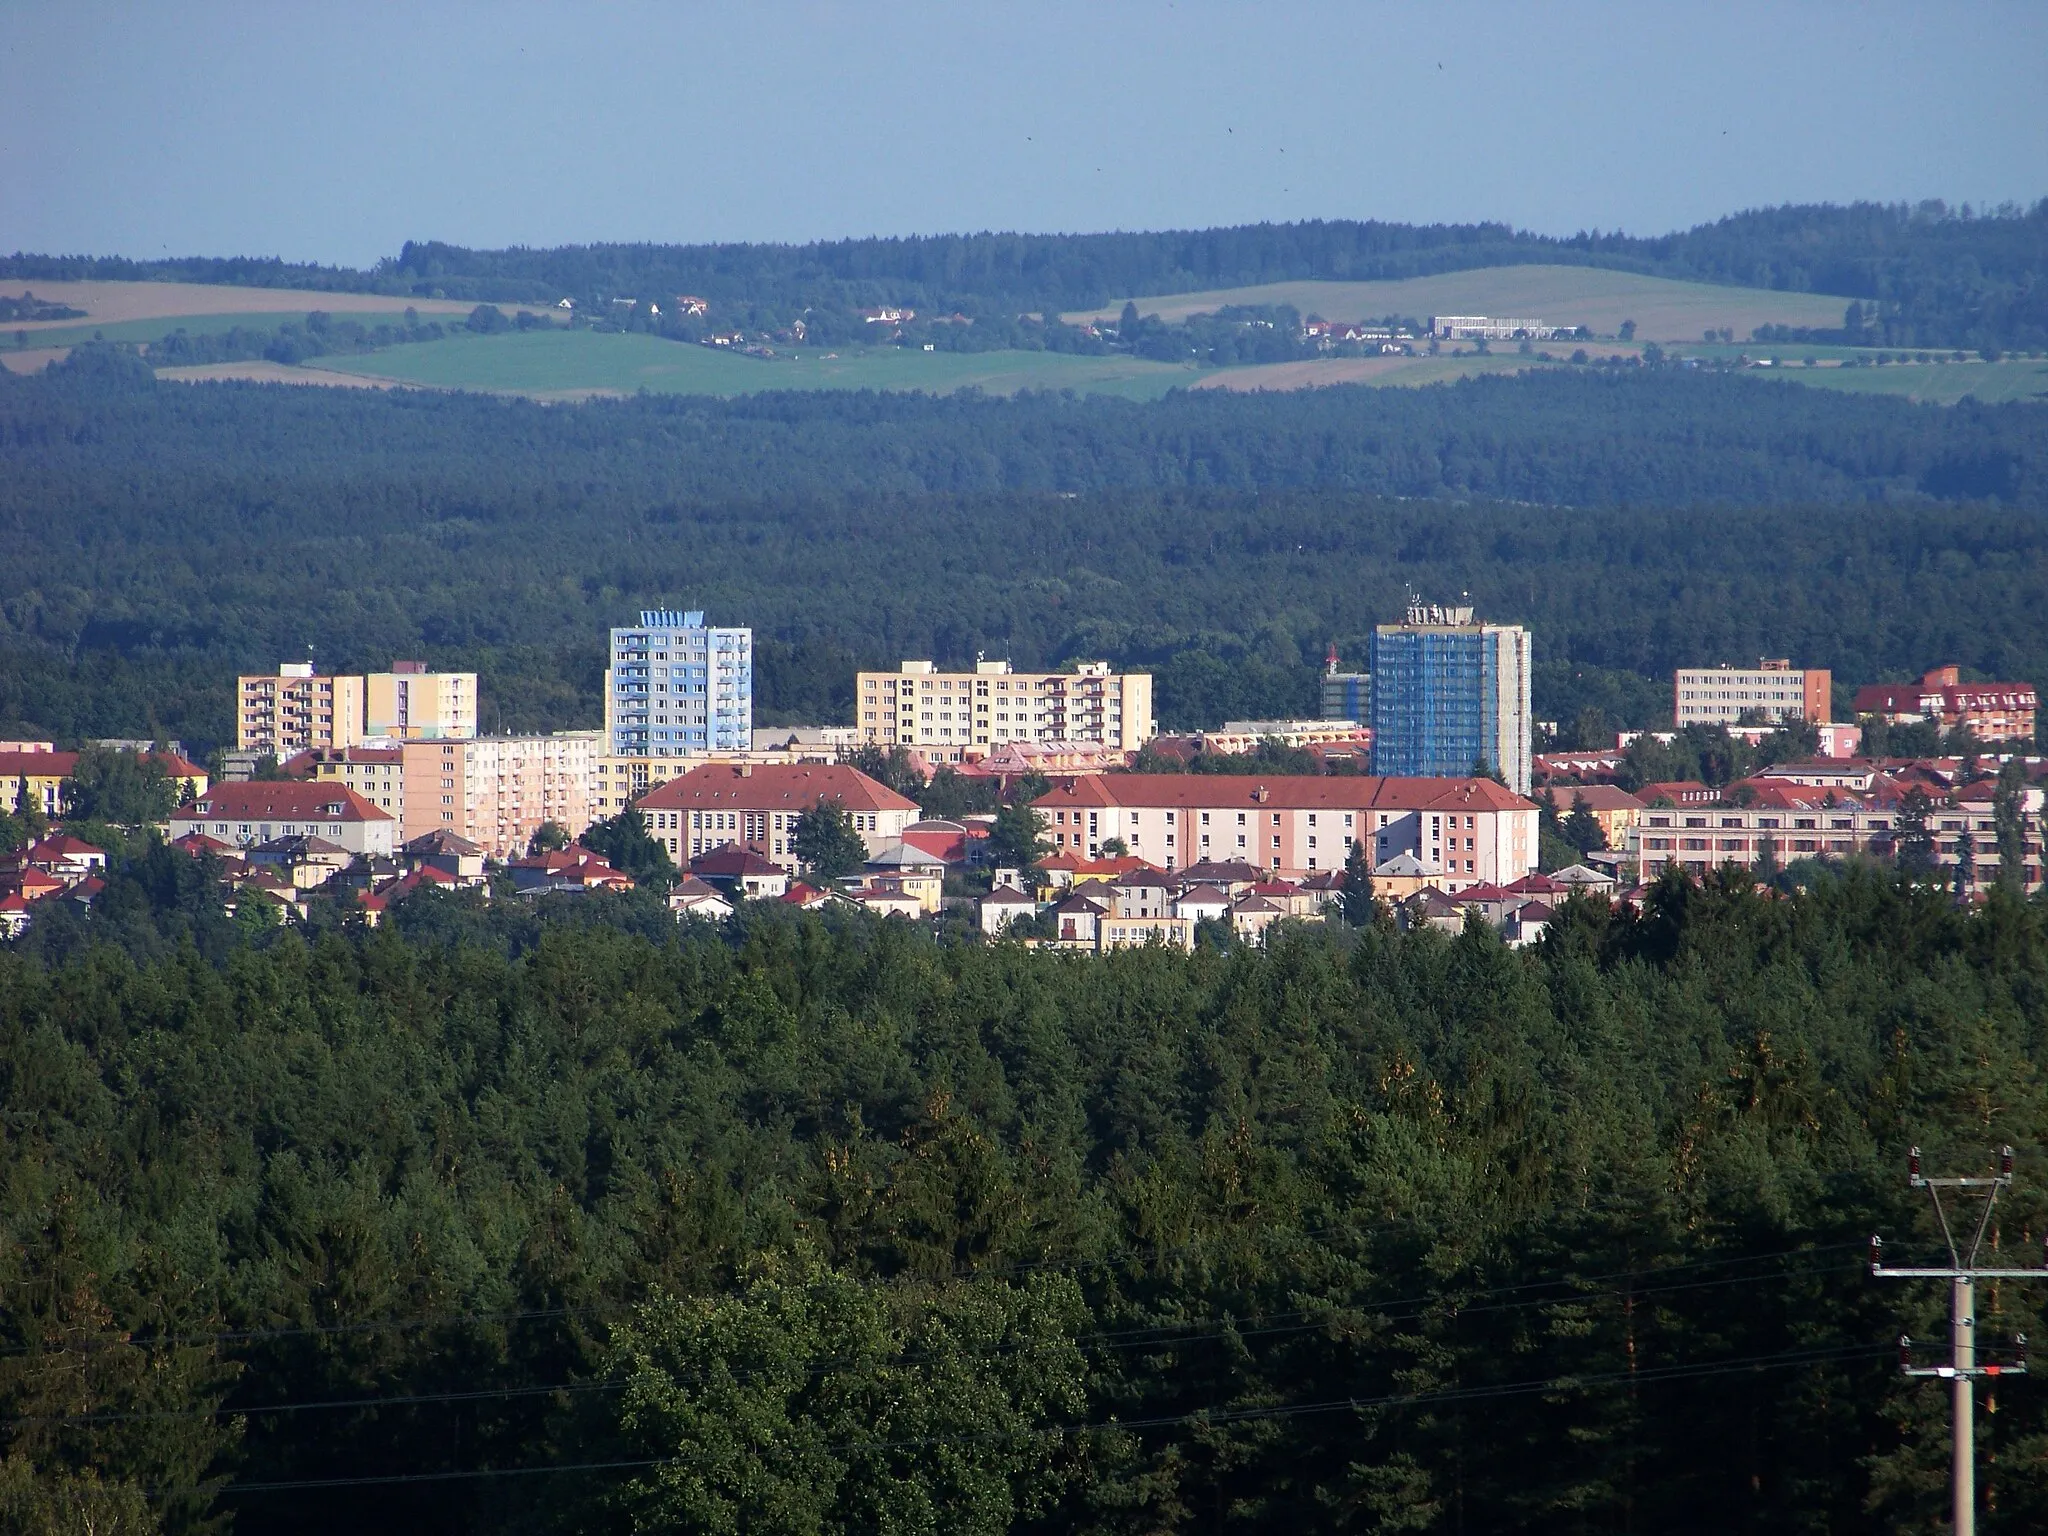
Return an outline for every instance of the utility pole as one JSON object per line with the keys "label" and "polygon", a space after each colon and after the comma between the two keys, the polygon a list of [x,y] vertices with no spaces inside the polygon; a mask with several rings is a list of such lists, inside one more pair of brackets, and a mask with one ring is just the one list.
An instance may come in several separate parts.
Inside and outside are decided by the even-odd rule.
{"label": "utility pole", "polygon": [[[2009,1145],[2001,1148],[1997,1175],[1929,1178],[1922,1175],[1919,1147],[1909,1153],[1909,1188],[1928,1190],[1951,1261],[1949,1266],[1886,1266],[1882,1261],[1882,1237],[1871,1238],[1871,1275],[1878,1277],[1947,1279],[1951,1285],[1950,1362],[1947,1366],[1914,1366],[1911,1361],[1912,1339],[1900,1337],[1901,1373],[1907,1376],[1948,1378],[1952,1383],[1953,1445],[1952,1468],[1952,1529],[1955,1536],[1975,1536],[1974,1382],[1977,1377],[2026,1374],[2025,1335],[2018,1336],[2019,1360],[2010,1364],[1981,1364],[1977,1355],[1975,1282],[1980,1279],[2048,1280],[2048,1268],[1979,1267],[1976,1261],[2000,1192],[2013,1183],[2013,1151]],[[1980,1196],[1984,1204],[1966,1248],[1960,1245],[1943,1200],[1943,1190],[1955,1191],[1955,1204]]]}

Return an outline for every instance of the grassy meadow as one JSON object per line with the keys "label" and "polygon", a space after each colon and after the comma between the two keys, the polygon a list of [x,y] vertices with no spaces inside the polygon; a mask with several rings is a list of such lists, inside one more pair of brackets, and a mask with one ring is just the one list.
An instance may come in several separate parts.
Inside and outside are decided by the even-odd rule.
{"label": "grassy meadow", "polygon": [[1139,399],[1153,399],[1200,376],[1194,368],[1135,359],[1014,351],[975,354],[929,353],[892,347],[829,349],[802,348],[769,360],[636,334],[603,334],[587,331],[538,331],[485,337],[467,336],[357,356],[320,358],[319,369],[421,386],[564,398],[649,391],[728,397],[775,390],[860,389],[946,393],[972,388],[1003,395],[1026,389],[1067,389]]}
{"label": "grassy meadow", "polygon": [[[1764,324],[1816,327],[1840,325],[1847,300],[1837,297],[1677,281],[1591,267],[1532,265],[1479,269],[1397,281],[1367,282],[1296,281],[1134,300],[1142,314],[1156,314],[1169,323],[1228,305],[1291,305],[1302,313],[1353,321],[1395,314],[1425,321],[1430,314],[1484,314],[1539,319],[1554,325],[1586,326],[1596,333],[1614,335],[1624,320],[1634,319],[1639,341],[1699,341],[1707,327],[1731,327],[1740,338]],[[1071,313],[1066,318],[1116,319],[1122,302],[1095,311]]]}

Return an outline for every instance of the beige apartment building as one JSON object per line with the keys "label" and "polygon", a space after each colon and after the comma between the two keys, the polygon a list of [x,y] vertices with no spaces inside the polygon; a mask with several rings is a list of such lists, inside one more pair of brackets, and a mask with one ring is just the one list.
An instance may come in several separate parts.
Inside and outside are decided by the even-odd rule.
{"label": "beige apartment building", "polygon": [[369,674],[365,680],[365,736],[410,739],[460,739],[478,735],[478,681],[475,672],[439,673],[428,671],[424,661],[393,661],[391,672]]}
{"label": "beige apartment building", "polygon": [[[559,735],[485,735],[461,741],[398,741],[384,748],[359,748],[347,754],[325,754],[312,765],[315,778],[345,782],[380,808],[392,785],[398,798],[399,842],[410,842],[434,831],[452,831],[494,858],[518,858],[544,821],[553,821],[574,838],[590,825],[598,748],[597,731],[564,731]],[[395,767],[381,754],[397,753]]]}
{"label": "beige apartment building", "polygon": [[1676,725],[1711,724],[1735,725],[1748,712],[1759,711],[1773,720],[1817,722],[1828,721],[1831,711],[1831,673],[1826,669],[1794,669],[1789,660],[1763,658],[1754,669],[1739,669],[1729,665],[1677,670],[1674,682],[1674,717]]}
{"label": "beige apartment building", "polygon": [[237,751],[274,753],[281,760],[309,750],[350,747],[369,738],[438,739],[473,737],[477,734],[478,675],[471,673],[432,673],[419,661],[396,661],[391,672],[362,675],[319,675],[311,662],[281,664],[275,675],[246,675],[238,678]]}
{"label": "beige apartment building", "polygon": [[1082,662],[1071,672],[1016,672],[1007,661],[978,661],[972,672],[941,672],[932,661],[905,660],[897,673],[861,672],[856,679],[856,721],[863,743],[913,748],[932,762],[970,762],[1009,742],[1067,740],[1093,742],[1114,750],[1133,751],[1156,734],[1150,673],[1115,674],[1106,662]]}
{"label": "beige apartment building", "polygon": [[364,679],[360,676],[317,676],[312,662],[281,664],[276,674],[238,676],[236,731],[236,746],[241,751],[273,754],[281,760],[310,749],[353,746],[364,734]]}

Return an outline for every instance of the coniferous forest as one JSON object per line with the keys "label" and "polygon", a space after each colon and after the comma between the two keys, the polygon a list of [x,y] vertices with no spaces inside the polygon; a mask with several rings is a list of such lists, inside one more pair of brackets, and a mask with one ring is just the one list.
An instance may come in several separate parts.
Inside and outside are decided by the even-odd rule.
{"label": "coniferous forest", "polygon": [[201,752],[228,737],[232,674],[308,654],[343,671],[411,655],[480,672],[487,730],[596,725],[605,630],[644,606],[699,606],[760,636],[757,712],[764,723],[846,720],[855,666],[1003,654],[1026,666],[1094,656],[1153,670],[1166,728],[1314,712],[1317,669],[1331,641],[1355,664],[1372,626],[1400,612],[1407,592],[1470,594],[1484,613],[1535,632],[1538,714],[1567,721],[1588,704],[1638,726],[1667,711],[1673,666],[1791,654],[1851,685],[1954,660],[1985,676],[2048,682],[2048,413],[2033,405],[1935,407],[1671,370],[1493,379],[1428,390],[1337,389],[1239,398],[1193,391],[1157,401],[795,394],[726,401],[653,397],[567,407],[467,396],[159,383],[133,355],[87,346],[62,366],[0,386],[0,732],[181,738]]}
{"label": "coniferous forest", "polygon": [[[880,922],[750,907],[724,928],[682,927],[642,893],[536,910],[425,891],[377,928],[284,930],[225,918],[207,866],[158,846],[117,869],[88,924],[55,915],[1,957],[0,1519],[8,1530],[463,1531],[1926,1531],[1945,1509],[1946,1388],[1898,1376],[1898,1335],[1938,1338],[1938,1288],[1865,1273],[1873,1231],[1895,1261],[1934,1253],[1932,1219],[1904,1182],[1909,1146],[1935,1171],[1986,1170],[2002,1142],[2019,1148],[2019,1179],[1988,1239],[2009,1263],[2034,1263],[2048,1216],[2041,1080],[2048,913],[1999,894],[1975,914],[1875,868],[1821,874],[1789,900],[1731,878],[1660,885],[1637,914],[1575,899],[1536,950],[1385,923],[1283,931],[1267,949],[1062,956]],[[2048,1517],[2044,1393],[2028,1379],[1995,1383],[1979,1423],[1987,1532],[2039,1530]],[[1986,1358],[2039,1331],[2040,1288],[2010,1284],[1982,1298]]]}

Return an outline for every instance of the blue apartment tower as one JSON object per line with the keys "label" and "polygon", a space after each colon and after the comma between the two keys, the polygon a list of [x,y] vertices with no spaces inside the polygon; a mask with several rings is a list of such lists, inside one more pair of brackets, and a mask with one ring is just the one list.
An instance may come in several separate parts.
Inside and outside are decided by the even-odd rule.
{"label": "blue apartment tower", "polygon": [[752,648],[750,627],[706,627],[702,611],[643,610],[638,626],[612,628],[606,684],[606,751],[614,757],[685,757],[749,750],[752,742]]}
{"label": "blue apartment tower", "polygon": [[1530,700],[1531,654],[1529,633],[1519,626],[1475,623],[1471,607],[1446,607],[1412,602],[1405,622],[1377,626],[1369,652],[1373,771],[1384,776],[1465,777],[1480,763],[1497,770],[1513,790],[1526,796],[1532,785]]}

